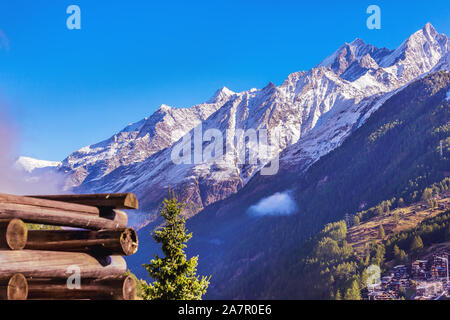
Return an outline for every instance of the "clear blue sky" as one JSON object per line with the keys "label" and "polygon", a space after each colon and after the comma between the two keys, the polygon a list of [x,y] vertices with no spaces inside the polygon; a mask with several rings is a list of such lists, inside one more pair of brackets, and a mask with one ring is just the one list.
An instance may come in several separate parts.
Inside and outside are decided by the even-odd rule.
{"label": "clear blue sky", "polygon": [[[345,42],[349,42],[359,37],[376,46],[394,48],[429,21],[442,33],[450,34],[450,12],[448,1],[360,1],[266,1],[262,0],[220,1],[162,1],[42,0],[36,1],[15,0],[0,2],[0,102],[8,104],[21,131],[20,154],[51,160],[60,160],[81,147],[105,139],[128,124],[149,115],[162,103],[183,108],[204,101],[223,85],[235,91],[264,87],[270,80],[279,85],[291,72],[310,69]],[[382,12],[382,30],[368,30],[366,26],[366,8],[371,4],[380,5]],[[82,30],[68,30],[66,26],[66,9],[72,3],[81,7]]]}

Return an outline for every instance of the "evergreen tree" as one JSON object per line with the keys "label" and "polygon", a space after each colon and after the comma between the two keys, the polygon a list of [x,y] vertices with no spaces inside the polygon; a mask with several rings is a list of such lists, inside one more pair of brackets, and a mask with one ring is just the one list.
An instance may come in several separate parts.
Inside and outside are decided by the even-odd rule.
{"label": "evergreen tree", "polygon": [[367,269],[365,267],[361,274],[359,281],[359,288],[361,289],[366,287],[369,279],[369,274]]}
{"label": "evergreen tree", "polygon": [[361,300],[360,290],[358,284],[356,280],[354,280],[349,288],[347,289],[345,294],[344,297],[345,300]]}
{"label": "evergreen tree", "polygon": [[406,252],[404,250],[400,250],[399,257],[398,259],[399,263],[406,263],[408,258],[407,257]]}
{"label": "evergreen tree", "polygon": [[188,234],[185,225],[185,220],[181,215],[183,204],[178,201],[172,193],[169,198],[164,200],[163,207],[160,212],[166,223],[163,227],[154,232],[153,237],[162,246],[163,258],[156,255],[154,259],[148,264],[143,265],[155,282],[144,287],[144,299],[149,300],[201,300],[202,296],[206,293],[210,278],[205,277],[199,278],[196,273],[197,271],[198,257],[193,257],[188,260],[184,251],[186,247],[186,242],[192,237],[192,233]]}
{"label": "evergreen tree", "polygon": [[394,245],[393,251],[394,257],[398,257],[400,253],[400,247],[399,249],[398,245]]}
{"label": "evergreen tree", "polygon": [[426,201],[432,198],[433,194],[433,190],[430,188],[425,188],[424,193],[423,191],[422,198],[420,198],[424,201]]}
{"label": "evergreen tree", "polygon": [[382,239],[385,237],[385,231],[382,224],[380,224],[378,230],[378,236],[381,240]]}
{"label": "evergreen tree", "polygon": [[393,249],[394,258],[396,263],[399,264],[405,263],[407,259],[406,252],[398,247],[398,245],[395,245]]}
{"label": "evergreen tree", "polygon": [[389,201],[383,201],[383,212],[388,215],[390,214],[390,212],[391,202]]}
{"label": "evergreen tree", "polygon": [[384,263],[385,255],[385,246],[381,243],[379,244],[373,244],[372,252],[371,257],[372,255],[370,264],[374,264],[375,265],[380,266]]}
{"label": "evergreen tree", "polygon": [[422,238],[419,236],[415,236],[411,244],[410,248],[410,252],[414,255],[416,256],[420,254],[424,246],[423,243]]}
{"label": "evergreen tree", "polygon": [[341,295],[340,290],[338,290],[335,297],[335,300],[342,300],[342,296]]}
{"label": "evergreen tree", "polygon": [[400,220],[399,214],[396,210],[394,213],[394,224],[397,226],[398,225]]}
{"label": "evergreen tree", "polygon": [[382,205],[378,205],[375,209],[375,214],[379,216],[383,215],[384,211]]}

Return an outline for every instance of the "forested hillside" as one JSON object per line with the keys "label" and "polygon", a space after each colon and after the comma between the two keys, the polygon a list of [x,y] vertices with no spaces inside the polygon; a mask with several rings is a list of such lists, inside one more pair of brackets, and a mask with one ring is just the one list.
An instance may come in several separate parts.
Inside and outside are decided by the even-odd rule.
{"label": "forested hillside", "polygon": [[[213,281],[210,291],[210,298],[305,298],[305,291],[298,287],[295,292],[277,289],[276,283],[281,279],[281,283],[294,282],[298,272],[290,273],[285,271],[303,255],[298,253],[305,240],[323,228],[325,224],[342,219],[346,213],[353,214],[375,206],[385,200],[395,202],[400,198],[407,204],[420,200],[425,188],[444,179],[450,168],[449,153],[450,145],[449,102],[446,98],[450,82],[450,73],[439,72],[418,80],[386,101],[361,127],[357,128],[341,146],[319,160],[305,173],[292,171],[280,173],[269,181],[267,178],[255,177],[240,194],[209,208],[189,222],[189,226],[196,236],[191,248],[192,252],[200,255],[200,272],[213,273]],[[289,216],[265,217],[256,218],[248,215],[247,210],[256,200],[268,196],[267,192],[290,190],[298,206],[297,213]]]}
{"label": "forested hillside", "polygon": [[[278,294],[287,294],[286,298],[319,299],[360,299],[365,293],[368,275],[367,268],[371,265],[380,266],[382,271],[387,268],[386,263],[395,264],[408,264],[419,257],[430,246],[450,241],[450,217],[448,192],[450,185],[450,179],[446,178],[441,182],[432,186],[435,191],[432,195],[433,199],[444,197],[440,202],[440,206],[430,205],[424,205],[424,201],[415,203],[410,207],[394,208],[395,204],[385,205],[389,201],[384,201],[370,210],[358,213],[355,217],[368,216],[370,212],[377,212],[375,216],[356,225],[349,229],[344,220],[328,224],[321,231],[295,250],[280,263],[285,266],[284,271],[289,277],[282,275],[274,275],[269,291]],[[379,226],[374,236],[365,234],[364,248],[359,248],[353,240],[351,234],[356,229],[371,229],[374,222]],[[413,213],[418,219],[410,219],[410,215],[398,216],[398,211],[405,211],[421,206],[429,217],[424,217],[420,211]],[[398,231],[394,228],[385,231],[383,225],[387,225],[392,222],[398,226],[403,225],[402,219],[411,220],[407,229]]]}

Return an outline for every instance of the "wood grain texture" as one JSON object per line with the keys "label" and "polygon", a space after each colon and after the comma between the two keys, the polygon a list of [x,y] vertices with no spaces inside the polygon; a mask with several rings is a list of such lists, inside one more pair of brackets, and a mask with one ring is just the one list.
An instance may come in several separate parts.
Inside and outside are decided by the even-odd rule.
{"label": "wood grain texture", "polygon": [[106,255],[118,254],[128,256],[134,254],[138,248],[138,240],[136,231],[132,228],[128,228],[123,230],[107,230],[93,231],[71,230],[32,230],[28,231],[28,238],[24,249],[39,250],[63,251],[82,252],[95,252],[99,254]]}
{"label": "wood grain texture", "polygon": [[18,219],[12,219],[10,220],[0,220],[0,249],[16,250],[20,250],[24,248],[27,240],[28,231],[26,225],[22,220]]}
{"label": "wood grain texture", "polygon": [[126,263],[123,257],[119,256],[94,257],[86,253],[27,250],[13,251],[0,251],[0,279],[8,279],[18,272],[29,278],[49,278],[66,279],[73,274],[69,267],[75,266],[79,268],[81,278],[112,279],[122,278],[127,269]]}
{"label": "wood grain texture", "polygon": [[0,280],[0,300],[26,300],[28,295],[28,284],[26,278],[21,274],[15,274],[5,280]]}
{"label": "wood grain texture", "polygon": [[10,203],[26,205],[30,205],[38,207],[50,208],[63,210],[68,211],[80,212],[98,215],[100,211],[98,207],[80,204],[57,201],[37,198],[24,196],[20,196],[0,193],[0,203]]}
{"label": "wood grain texture", "polygon": [[[128,217],[126,213],[117,209],[138,209],[138,201],[133,193],[115,194],[67,195],[43,196],[17,196],[0,193],[0,299],[16,300],[21,299],[112,299],[131,300],[136,298],[136,283],[132,277],[126,277],[127,265],[122,255],[127,256],[135,253],[138,248],[138,239],[135,230],[127,227]],[[28,230],[26,223],[30,223],[78,228],[78,230]],[[83,286],[72,288],[67,286],[68,279],[75,279],[79,275]]]}
{"label": "wood grain texture", "polygon": [[126,228],[128,220],[126,213],[121,211],[115,210],[101,217],[83,212],[66,211],[59,209],[57,209],[10,203],[4,203],[0,202],[0,219],[21,219],[26,222],[45,224],[51,225],[64,226],[83,228],[96,230],[105,229],[112,229],[114,230]]}
{"label": "wood grain texture", "polygon": [[73,287],[69,288],[66,281],[50,279],[32,279],[28,281],[28,299],[51,300],[65,300],[80,299],[103,300],[136,300],[136,284],[132,277],[128,276],[120,279],[102,280],[88,279],[82,280],[79,287]]}
{"label": "wood grain texture", "polygon": [[101,208],[103,207],[119,209],[138,209],[139,207],[137,197],[132,193],[118,193],[114,194],[86,194],[64,195],[44,195],[30,196],[35,198],[53,200],[85,205],[94,206]]}

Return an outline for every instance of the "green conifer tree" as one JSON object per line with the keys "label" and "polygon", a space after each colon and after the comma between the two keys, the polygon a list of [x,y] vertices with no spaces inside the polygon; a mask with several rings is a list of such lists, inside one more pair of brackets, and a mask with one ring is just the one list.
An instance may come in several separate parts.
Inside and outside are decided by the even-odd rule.
{"label": "green conifer tree", "polygon": [[411,244],[410,249],[411,253],[415,256],[421,255],[420,254],[424,246],[423,243],[422,238],[419,236],[415,236]]}
{"label": "green conifer tree", "polygon": [[432,198],[433,194],[433,190],[430,188],[426,188],[423,193],[421,199],[424,201],[426,201]]}
{"label": "green conifer tree", "polygon": [[199,278],[196,273],[197,271],[198,257],[194,257],[187,259],[184,249],[186,248],[186,242],[192,237],[192,233],[187,233],[185,224],[185,220],[181,215],[183,204],[178,201],[172,193],[168,199],[164,199],[163,206],[160,212],[166,223],[163,227],[154,232],[153,237],[157,242],[161,244],[164,257],[155,256],[150,263],[143,265],[155,282],[144,287],[144,299],[149,300],[201,300],[202,296],[206,294],[210,279],[210,277],[205,277]]}
{"label": "green conifer tree", "polygon": [[396,211],[394,212],[394,216],[393,218],[395,226],[397,226],[399,224],[400,220],[400,219],[398,211]]}
{"label": "green conifer tree", "polygon": [[382,224],[379,225],[378,233],[378,237],[381,239],[383,239],[385,236],[385,231]]}
{"label": "green conifer tree", "polygon": [[398,245],[394,245],[393,252],[394,256],[397,258],[399,256],[400,252],[400,247],[399,249]]}
{"label": "green conifer tree", "polygon": [[360,220],[359,216],[355,215],[353,218],[353,225],[355,226],[359,226],[360,224]]}
{"label": "green conifer tree", "polygon": [[344,296],[344,300],[361,300],[361,298],[359,286],[357,281],[355,280],[354,280],[351,285],[346,291],[345,295]]}
{"label": "green conifer tree", "polygon": [[408,259],[406,252],[404,250],[400,250],[398,258],[398,263],[406,263]]}

